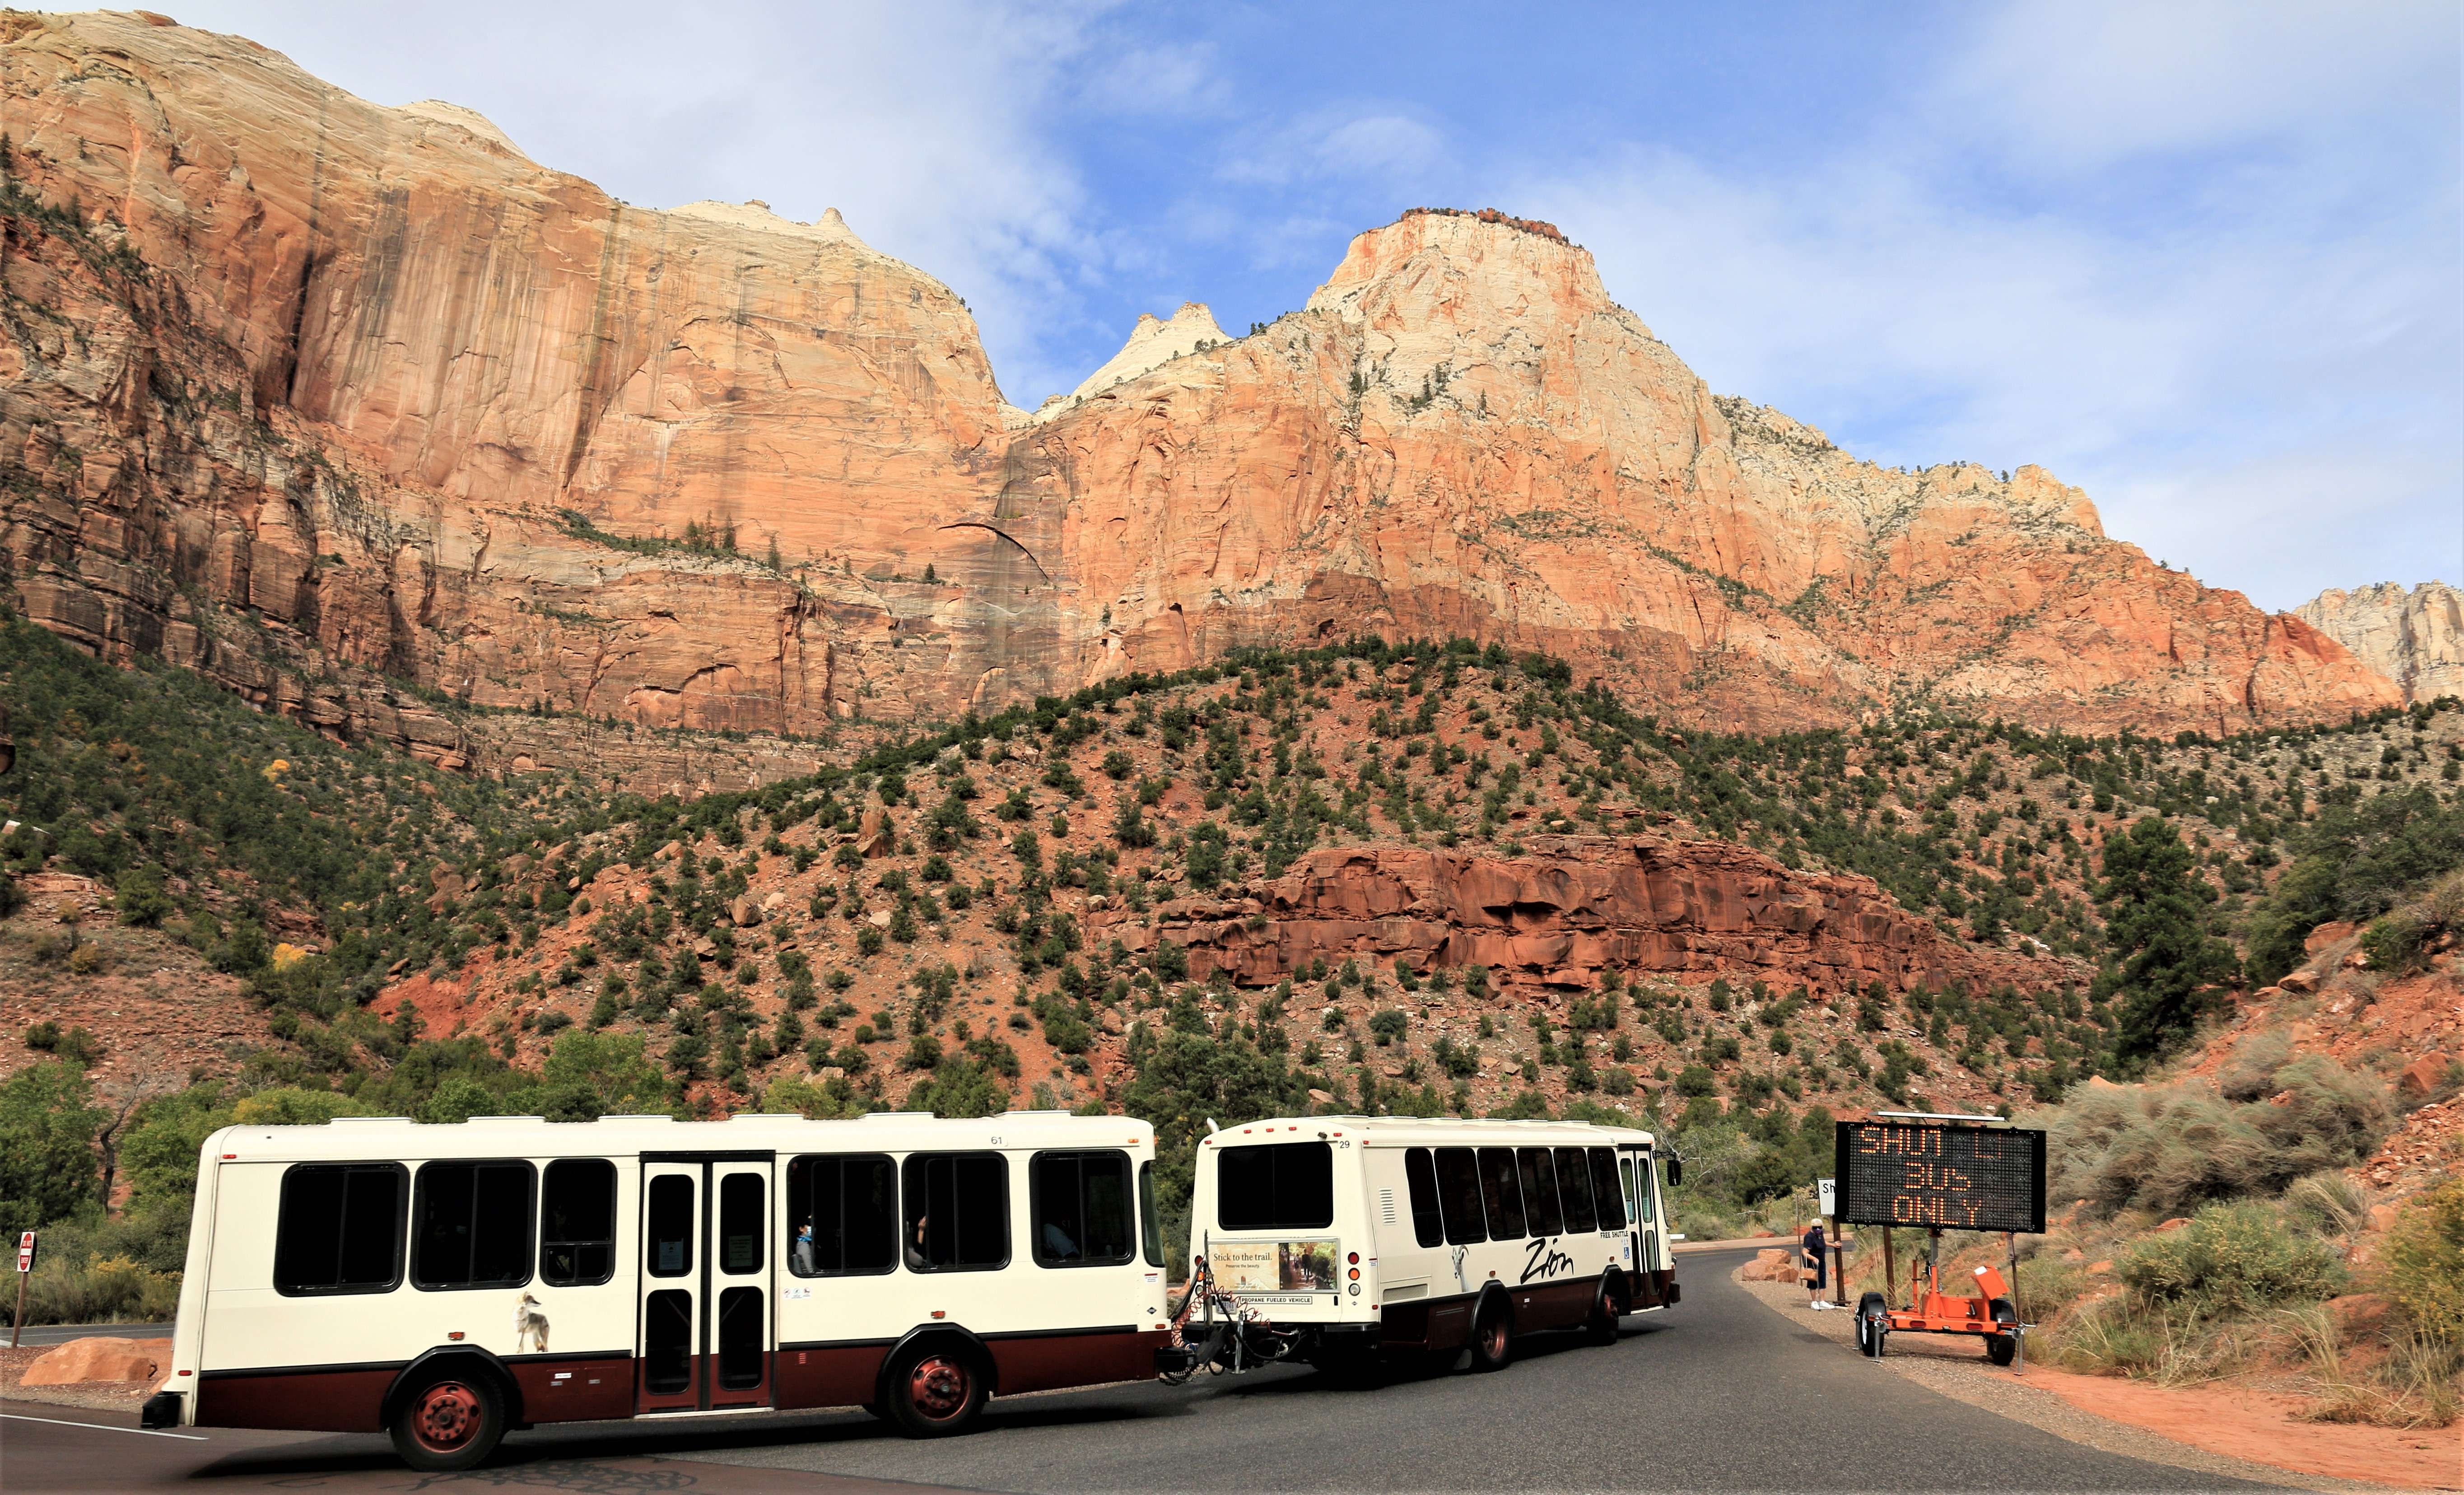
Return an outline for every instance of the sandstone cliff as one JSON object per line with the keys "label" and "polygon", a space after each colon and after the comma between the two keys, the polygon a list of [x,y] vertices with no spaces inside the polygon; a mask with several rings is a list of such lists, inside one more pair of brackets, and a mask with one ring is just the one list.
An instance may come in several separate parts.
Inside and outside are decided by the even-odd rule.
{"label": "sandstone cliff", "polygon": [[2297,610],[2297,614],[2347,648],[2365,664],[2398,684],[2408,702],[2427,702],[2446,696],[2464,696],[2464,591],[2433,580],[2407,591],[2399,584],[2380,583],[2348,591],[2331,588]]}
{"label": "sandstone cliff", "polygon": [[525,158],[499,130],[450,104],[385,109],[327,86],[256,45],[122,13],[0,20],[0,125],[10,138],[0,404],[0,558],[28,614],[103,654],[162,653],[335,732],[421,744],[401,681],[488,704],[546,707],[649,725],[810,731],[848,714],[902,721],[986,707],[1129,669],[1173,668],[1244,642],[1305,641],[1351,631],[1471,635],[1561,652],[1672,718],[1739,725],[1821,725],[1912,703],[2088,727],[2208,728],[2335,717],[2394,702],[2396,690],[2299,619],[2268,615],[2103,537],[2086,498],[2037,471],[1875,469],[1777,413],[1713,396],[1636,317],[1607,300],[1589,256],[1542,224],[1428,211],[1362,235],[1309,305],[1259,334],[1203,348],[1190,318],[1163,362],[1036,421],[1002,399],[965,305],[939,280],[866,247],[836,216],[795,224],[754,203],[645,211]]}

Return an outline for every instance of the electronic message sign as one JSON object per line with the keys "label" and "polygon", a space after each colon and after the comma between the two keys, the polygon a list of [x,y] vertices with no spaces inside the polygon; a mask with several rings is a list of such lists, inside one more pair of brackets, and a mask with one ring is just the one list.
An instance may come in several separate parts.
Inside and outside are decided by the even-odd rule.
{"label": "electronic message sign", "polygon": [[1923,1122],[1837,1122],[1836,1135],[1837,1219],[1848,1223],[2035,1233],[2044,1231],[2046,1138],[2044,1131]]}

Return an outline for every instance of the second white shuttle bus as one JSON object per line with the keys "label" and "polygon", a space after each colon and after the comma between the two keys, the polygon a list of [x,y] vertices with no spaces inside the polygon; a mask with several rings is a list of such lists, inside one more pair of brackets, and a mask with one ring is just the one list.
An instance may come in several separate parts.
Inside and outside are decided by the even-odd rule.
{"label": "second white shuttle bus", "polygon": [[1621,1316],[1673,1306],[1681,1296],[1660,1197],[1657,1142],[1647,1131],[1573,1123],[1345,1117],[1277,1118],[1223,1129],[1200,1142],[1192,1207],[1192,1261],[1202,1260],[1216,1285],[1299,1336],[1291,1353],[1323,1362],[1358,1359],[1374,1352],[1453,1352],[1468,1346],[1477,1369],[1502,1368],[1518,1334],[1584,1325],[1610,1340]]}

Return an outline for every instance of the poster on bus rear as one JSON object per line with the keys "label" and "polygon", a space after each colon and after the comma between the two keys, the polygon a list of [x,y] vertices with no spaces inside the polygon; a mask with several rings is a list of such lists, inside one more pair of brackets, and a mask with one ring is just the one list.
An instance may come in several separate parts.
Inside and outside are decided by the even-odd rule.
{"label": "poster on bus rear", "polygon": [[1332,1238],[1306,1240],[1211,1242],[1210,1263],[1218,1285],[1238,1295],[1277,1293],[1328,1293],[1337,1291],[1336,1242]]}

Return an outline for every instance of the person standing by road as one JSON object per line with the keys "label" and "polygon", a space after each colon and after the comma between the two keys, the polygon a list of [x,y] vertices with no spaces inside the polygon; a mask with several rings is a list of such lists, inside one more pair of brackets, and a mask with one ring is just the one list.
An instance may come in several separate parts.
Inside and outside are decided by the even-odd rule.
{"label": "person standing by road", "polygon": [[1803,1280],[1809,1293],[1809,1306],[1816,1311],[1834,1306],[1823,1297],[1827,1283],[1827,1258],[1825,1233],[1821,1220],[1817,1216],[1809,1225],[1800,1243],[1804,1256]]}

